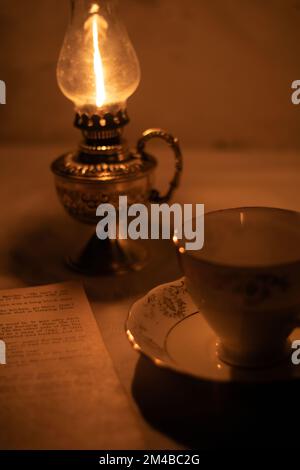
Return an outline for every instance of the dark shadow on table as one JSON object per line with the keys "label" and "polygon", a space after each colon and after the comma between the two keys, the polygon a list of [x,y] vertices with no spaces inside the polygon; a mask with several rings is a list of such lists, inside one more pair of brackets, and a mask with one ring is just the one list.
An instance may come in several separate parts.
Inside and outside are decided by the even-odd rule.
{"label": "dark shadow on table", "polygon": [[43,216],[32,221],[30,228],[16,227],[15,235],[10,243],[10,250],[5,269],[6,273],[14,275],[28,285],[35,285],[60,282],[71,280],[78,280],[83,281],[88,294],[91,300],[113,301],[134,296],[142,295],[152,288],[157,285],[177,278],[181,275],[178,266],[174,247],[169,240],[145,240],[146,248],[149,253],[149,261],[143,270],[129,273],[118,276],[89,277],[78,274],[70,269],[65,262],[66,256],[74,245],[79,243],[86,236],[87,228],[61,215],[54,218]]}
{"label": "dark shadow on table", "polygon": [[299,405],[300,387],[300,381],[291,381],[262,384],[220,383],[194,379],[190,377],[177,374],[169,370],[156,367],[151,361],[144,357],[139,358],[132,386],[132,393],[137,404],[145,419],[155,428],[189,448],[202,450],[209,449],[244,448],[299,448],[299,429],[300,409]]}

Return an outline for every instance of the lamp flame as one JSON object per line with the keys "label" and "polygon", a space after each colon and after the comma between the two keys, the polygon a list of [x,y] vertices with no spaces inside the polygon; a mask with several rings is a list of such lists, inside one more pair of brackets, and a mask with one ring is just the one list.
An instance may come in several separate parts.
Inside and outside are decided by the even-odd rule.
{"label": "lamp flame", "polygon": [[104,104],[106,96],[104,81],[104,72],[102,60],[100,52],[98,39],[99,35],[98,26],[99,19],[99,15],[95,14],[93,16],[93,35],[94,57],[94,71],[95,75],[96,95],[96,103],[97,107],[101,107]]}

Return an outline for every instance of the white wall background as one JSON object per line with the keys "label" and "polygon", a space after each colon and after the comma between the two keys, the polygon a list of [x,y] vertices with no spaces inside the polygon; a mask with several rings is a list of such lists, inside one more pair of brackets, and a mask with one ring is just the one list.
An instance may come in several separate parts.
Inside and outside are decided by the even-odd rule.
{"label": "white wall background", "polygon": [[[132,121],[128,134],[133,139],[146,127],[161,126],[171,130],[180,136],[183,145],[234,147],[300,147],[300,109],[290,104],[291,82],[300,77],[300,0],[121,0],[121,11],[141,62],[142,81],[139,89],[128,103]],[[56,62],[68,19],[69,2],[65,0],[0,0],[0,78],[7,82],[7,106],[0,106],[0,142],[44,142],[59,143],[78,138],[77,131],[72,129],[73,112],[71,104],[62,96],[57,87],[55,73]]]}

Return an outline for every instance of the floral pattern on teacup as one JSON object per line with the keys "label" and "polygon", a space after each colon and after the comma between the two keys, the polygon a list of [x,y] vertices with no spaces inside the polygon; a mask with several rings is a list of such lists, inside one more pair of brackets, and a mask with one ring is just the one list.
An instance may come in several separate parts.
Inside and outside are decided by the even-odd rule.
{"label": "floral pattern on teacup", "polygon": [[254,278],[247,279],[236,285],[234,291],[242,295],[245,303],[249,305],[256,305],[261,303],[265,301],[270,298],[274,293],[279,292],[285,293],[289,289],[290,285],[287,278],[282,276],[277,276],[273,274],[264,273],[266,274],[259,274],[253,277]]}

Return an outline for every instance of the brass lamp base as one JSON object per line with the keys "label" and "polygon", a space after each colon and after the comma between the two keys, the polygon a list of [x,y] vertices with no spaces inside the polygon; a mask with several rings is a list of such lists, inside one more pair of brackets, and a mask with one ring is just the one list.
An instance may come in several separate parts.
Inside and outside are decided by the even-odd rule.
{"label": "brass lamp base", "polygon": [[[100,204],[109,204],[118,210],[119,196],[127,196],[128,206],[134,204],[164,203],[168,202],[179,183],[182,166],[182,157],[178,140],[171,135],[159,129],[152,129],[144,132],[138,142],[136,150],[130,151],[123,137],[123,128],[128,122],[127,110],[119,110],[116,114],[100,113],[92,116],[77,113],[75,119],[75,126],[83,132],[84,140],[76,151],[65,154],[54,161],[51,168],[55,176],[55,184],[59,199],[65,209],[71,217],[82,223],[93,227],[94,231],[91,237],[84,247],[68,258],[68,265],[78,272],[92,276],[112,274],[119,274],[142,269],[146,263],[147,255],[142,243],[136,240],[98,240],[95,228],[100,219],[95,212]],[[156,159],[145,151],[146,143],[153,138],[163,139],[173,149],[175,160],[175,171],[166,193],[162,196],[154,187],[154,172],[157,165]]]}
{"label": "brass lamp base", "polygon": [[89,276],[113,275],[124,274],[128,272],[141,270],[147,262],[147,251],[139,241],[125,240],[118,239],[114,240],[107,239],[100,241],[94,233],[86,244],[80,249],[66,258],[68,266],[77,272]]}

